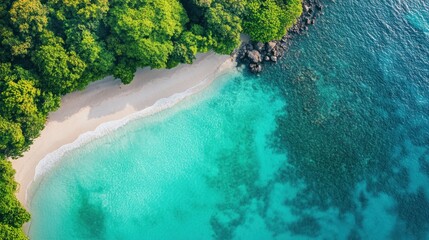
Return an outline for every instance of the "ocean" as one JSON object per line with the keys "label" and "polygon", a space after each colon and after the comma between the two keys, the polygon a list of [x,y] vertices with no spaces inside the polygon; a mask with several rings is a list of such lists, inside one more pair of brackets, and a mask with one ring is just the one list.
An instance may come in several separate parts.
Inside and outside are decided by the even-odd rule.
{"label": "ocean", "polygon": [[146,117],[132,120],[119,128],[65,153],[50,170],[39,177],[32,191],[30,206],[32,217],[29,233],[31,239],[270,239],[429,239],[429,3],[423,0],[403,1],[350,0],[326,1],[323,14],[306,34],[295,38],[286,56],[277,64],[268,64],[260,75],[256,76],[240,70],[221,76],[208,88],[185,99],[173,107]]}

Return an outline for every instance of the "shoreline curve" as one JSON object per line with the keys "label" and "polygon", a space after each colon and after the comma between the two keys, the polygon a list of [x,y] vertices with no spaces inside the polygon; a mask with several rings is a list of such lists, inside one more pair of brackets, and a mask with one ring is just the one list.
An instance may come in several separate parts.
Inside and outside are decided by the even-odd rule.
{"label": "shoreline curve", "polygon": [[210,52],[202,54],[198,54],[193,64],[187,65],[183,64],[171,69],[154,70],[146,68],[138,69],[132,82],[128,85],[124,85],[110,77],[91,83],[85,90],[68,94],[63,97],[59,109],[49,115],[45,127],[38,138],[36,138],[30,148],[22,157],[12,161],[13,166],[16,171],[15,178],[19,185],[17,196],[25,208],[29,209],[29,199],[27,194],[32,187],[32,183],[55,166],[59,159],[67,152],[118,129],[130,121],[150,115],[172,107],[185,98],[199,92],[209,85],[216,77],[225,74],[228,70],[232,70],[236,63],[229,55],[220,55]]}

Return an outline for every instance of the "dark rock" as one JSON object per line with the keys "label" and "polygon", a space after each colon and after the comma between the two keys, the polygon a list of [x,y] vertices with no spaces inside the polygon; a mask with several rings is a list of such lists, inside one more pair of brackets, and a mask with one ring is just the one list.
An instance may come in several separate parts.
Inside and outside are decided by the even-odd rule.
{"label": "dark rock", "polygon": [[237,52],[237,57],[236,57],[238,64],[246,64],[252,73],[258,73],[262,71],[263,65],[262,67],[263,61],[269,62],[267,61],[277,62],[285,53],[291,44],[291,40],[297,35],[303,34],[309,29],[308,26],[316,23],[317,16],[323,15],[322,7],[320,0],[303,0],[303,12],[297,22],[287,33],[281,40],[268,42],[269,43],[253,42],[243,44]]}
{"label": "dark rock", "polygon": [[273,49],[272,54],[272,56],[278,56],[278,52],[277,49]]}
{"label": "dark rock", "polygon": [[249,64],[249,67],[252,73],[260,73],[262,70],[262,65],[260,64],[253,63]]}
{"label": "dark rock", "polygon": [[243,59],[245,58],[246,54],[246,52],[241,52],[238,54],[238,58],[242,60]]}
{"label": "dark rock", "polygon": [[257,42],[254,47],[256,47],[254,48],[260,52],[263,51],[265,46],[264,43],[260,42]]}
{"label": "dark rock", "polygon": [[253,51],[248,51],[247,55],[249,59],[250,60],[254,63],[258,63],[262,61],[261,54],[256,50],[251,50]]}
{"label": "dark rock", "polygon": [[267,43],[266,46],[267,51],[270,52],[276,47],[277,43],[275,41],[271,41]]}
{"label": "dark rock", "polygon": [[305,4],[304,3],[303,8],[304,12],[309,12],[310,8],[311,10],[310,6],[309,6]]}
{"label": "dark rock", "polygon": [[279,47],[277,51],[277,55],[275,55],[279,58],[283,56],[285,52],[285,49],[283,47]]}
{"label": "dark rock", "polygon": [[237,53],[237,59],[243,60],[247,55],[247,53],[246,44],[242,44]]}

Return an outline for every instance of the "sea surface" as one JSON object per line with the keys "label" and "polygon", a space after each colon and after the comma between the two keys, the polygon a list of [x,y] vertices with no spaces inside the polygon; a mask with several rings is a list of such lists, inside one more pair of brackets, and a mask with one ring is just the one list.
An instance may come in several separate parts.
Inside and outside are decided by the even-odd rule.
{"label": "sea surface", "polygon": [[305,35],[295,38],[287,55],[278,64],[267,65],[260,76],[249,75],[244,71],[236,71],[220,77],[206,90],[190,97],[170,109],[133,121],[106,135],[65,154],[53,169],[38,179],[40,185],[32,189],[30,238],[35,240],[70,239],[429,239],[429,2],[425,0],[353,0],[325,1],[324,13]]}

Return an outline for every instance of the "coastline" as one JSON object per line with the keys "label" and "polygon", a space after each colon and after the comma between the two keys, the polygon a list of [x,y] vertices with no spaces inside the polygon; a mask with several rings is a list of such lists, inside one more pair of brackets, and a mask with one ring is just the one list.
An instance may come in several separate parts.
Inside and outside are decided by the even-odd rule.
{"label": "coastline", "polygon": [[257,74],[263,71],[263,66],[267,63],[275,63],[286,54],[293,40],[296,36],[305,34],[309,30],[309,26],[314,25],[318,17],[323,14],[324,7],[320,0],[302,0],[302,12],[295,24],[291,27],[281,39],[271,41],[266,43],[247,40],[242,42],[239,48],[236,50],[238,66],[243,65],[247,65],[248,70],[252,73]]}
{"label": "coastline", "polygon": [[[41,165],[54,165],[56,161],[62,154],[103,134],[96,134],[103,126],[113,130],[121,126],[132,119],[149,115],[170,107],[188,96],[198,92],[206,87],[218,76],[233,68],[236,63],[229,55],[220,55],[210,52],[202,54],[198,54],[193,64],[189,65],[182,64],[173,69],[151,70],[147,68],[138,70],[135,75],[134,80],[128,85],[121,84],[120,80],[115,80],[110,76],[89,85],[85,90],[68,94],[62,98],[61,107],[56,111],[51,113],[44,128],[39,137],[35,139],[29,150],[20,158],[12,161],[13,166],[16,171],[15,178],[19,185],[17,197],[28,210],[28,203],[27,192],[34,180],[46,170]],[[116,124],[118,127],[108,127],[109,123]]]}

